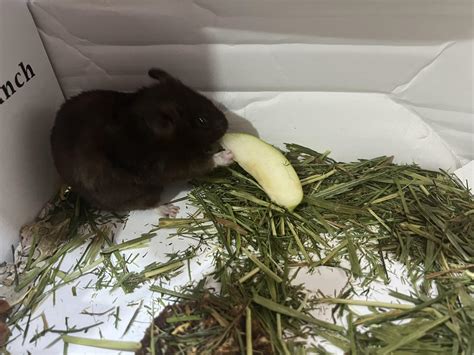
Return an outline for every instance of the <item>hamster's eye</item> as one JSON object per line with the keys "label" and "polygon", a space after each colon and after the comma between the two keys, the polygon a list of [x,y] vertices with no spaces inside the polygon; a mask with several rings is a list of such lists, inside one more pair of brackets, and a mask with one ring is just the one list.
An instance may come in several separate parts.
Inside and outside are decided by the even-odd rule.
{"label": "hamster's eye", "polygon": [[195,118],[197,125],[201,127],[207,127],[208,123],[207,119],[205,117],[199,116]]}

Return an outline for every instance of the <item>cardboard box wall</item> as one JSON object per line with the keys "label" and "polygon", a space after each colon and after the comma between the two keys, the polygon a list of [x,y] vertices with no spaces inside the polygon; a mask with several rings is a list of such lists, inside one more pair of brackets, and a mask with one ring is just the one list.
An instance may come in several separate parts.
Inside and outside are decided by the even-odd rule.
{"label": "cardboard box wall", "polygon": [[25,1],[1,0],[0,7],[0,165],[0,262],[12,259],[12,248],[18,244],[20,227],[35,217],[39,210],[50,197],[57,185],[57,179],[50,155],[49,146],[49,132],[55,112],[64,99]]}
{"label": "cardboard box wall", "polygon": [[[33,0],[30,7],[62,87],[68,96],[89,88],[106,88],[132,90],[146,83],[145,70],[153,65],[163,67],[198,89],[222,93],[219,98],[240,111],[277,104],[270,111],[285,115],[286,121],[311,120],[314,129],[324,133],[314,135],[318,148],[331,148],[337,156],[345,159],[380,153],[395,153],[402,160],[415,160],[430,167],[457,167],[473,158],[473,46],[472,1],[390,0],[377,1],[317,0],[276,1],[260,0],[226,1],[219,0],[173,1],[116,1],[109,3],[92,1]],[[417,129],[407,126],[406,132],[382,132],[392,128],[373,124],[367,116],[376,117],[377,121],[395,120],[394,125],[401,127],[411,120],[428,125],[412,137],[404,137]],[[364,141],[357,140],[361,132],[351,135],[331,127],[334,120],[346,127],[364,127]],[[325,111],[324,104],[329,98],[342,106],[341,111]],[[300,108],[299,99],[312,101],[310,107]],[[411,156],[403,152],[406,143],[412,152]],[[298,91],[306,94],[289,97]],[[423,150],[422,146],[438,147]],[[366,108],[352,107],[358,103]]]}

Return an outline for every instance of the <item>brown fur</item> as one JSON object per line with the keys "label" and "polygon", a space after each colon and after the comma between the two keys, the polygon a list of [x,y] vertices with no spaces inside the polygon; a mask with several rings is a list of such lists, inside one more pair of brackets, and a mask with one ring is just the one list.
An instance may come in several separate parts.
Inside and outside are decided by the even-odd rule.
{"label": "brown fur", "polygon": [[[58,112],[51,136],[51,144],[54,161],[57,169],[63,180],[94,206],[113,211],[123,211],[152,208],[159,205],[161,192],[164,185],[177,180],[186,179],[204,174],[213,168],[211,148],[225,132],[228,124],[222,112],[209,100],[159,69],[151,69],[148,74],[159,81],[156,85],[141,89],[134,93],[125,93],[113,91],[93,91],[85,92],[66,101]],[[207,121],[203,125],[202,117]]]}

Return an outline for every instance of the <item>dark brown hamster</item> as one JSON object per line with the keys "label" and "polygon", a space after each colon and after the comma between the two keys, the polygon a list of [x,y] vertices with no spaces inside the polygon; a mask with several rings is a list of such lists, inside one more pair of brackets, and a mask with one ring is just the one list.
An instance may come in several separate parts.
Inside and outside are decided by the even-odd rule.
{"label": "dark brown hamster", "polygon": [[141,89],[133,93],[97,90],[82,93],[66,101],[59,110],[51,135],[52,154],[57,170],[65,182],[95,207],[112,211],[125,211],[154,208],[160,205],[160,195],[164,185],[177,180],[192,178],[206,173],[220,165],[229,165],[232,161],[232,154],[226,151],[213,154],[211,150],[227,130],[228,123],[223,113],[209,100],[160,69],[151,69],[147,74],[158,81],[155,85]]}

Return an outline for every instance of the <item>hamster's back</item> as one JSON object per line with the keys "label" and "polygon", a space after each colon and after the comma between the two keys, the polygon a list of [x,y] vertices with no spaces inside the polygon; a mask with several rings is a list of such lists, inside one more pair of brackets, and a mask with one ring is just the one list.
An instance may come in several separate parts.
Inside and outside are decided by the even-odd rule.
{"label": "hamster's back", "polygon": [[111,91],[98,91],[85,92],[67,100],[58,111],[51,135],[51,147],[54,162],[59,173],[66,183],[74,185],[74,181],[81,177],[75,176],[80,172],[96,170],[96,174],[100,172],[101,165],[104,161],[103,145],[106,127],[116,119],[121,106],[127,99],[128,94]]}

